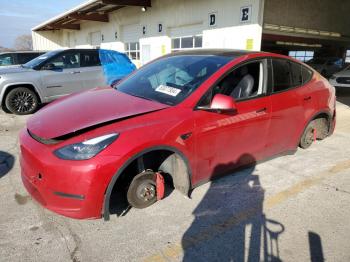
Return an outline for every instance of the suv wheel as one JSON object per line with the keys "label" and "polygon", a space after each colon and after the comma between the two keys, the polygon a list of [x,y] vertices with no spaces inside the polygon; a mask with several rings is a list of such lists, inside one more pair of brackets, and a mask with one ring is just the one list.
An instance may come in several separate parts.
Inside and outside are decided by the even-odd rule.
{"label": "suv wheel", "polygon": [[5,99],[5,104],[7,109],[11,112],[18,115],[24,115],[34,113],[37,109],[39,104],[39,100],[37,95],[31,90],[27,88],[23,87],[19,87],[12,90],[8,93]]}

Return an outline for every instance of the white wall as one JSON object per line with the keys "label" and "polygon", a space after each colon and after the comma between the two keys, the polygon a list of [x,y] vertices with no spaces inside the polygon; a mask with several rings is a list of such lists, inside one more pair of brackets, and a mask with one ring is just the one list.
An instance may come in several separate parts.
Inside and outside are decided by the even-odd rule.
{"label": "white wall", "polygon": [[[34,49],[55,49],[59,47],[91,47],[91,33],[96,32],[101,32],[102,38],[100,47],[113,49],[119,51],[124,51],[123,28],[131,28],[132,25],[140,30],[135,33],[135,42],[140,42],[142,58],[142,46],[148,49],[147,45],[150,45],[150,54],[152,59],[167,53],[171,52],[171,37],[195,35],[199,34],[203,35],[203,47],[220,48],[246,49],[247,45],[247,38],[252,44],[252,50],[260,50],[261,36],[262,32],[260,19],[263,0],[179,0],[175,1],[171,0],[152,0],[152,8],[148,8],[147,12],[142,12],[140,7],[126,7],[114,12],[109,15],[110,22],[106,23],[98,22],[82,22],[80,31],[61,30],[63,33],[55,35],[55,40],[34,40]],[[240,8],[244,6],[252,6],[252,14],[251,21],[246,24],[240,24]],[[213,12],[217,13],[217,25],[213,28],[209,28],[209,13]],[[33,33],[33,38],[39,39],[46,38],[51,39],[52,35],[39,33]],[[158,34],[158,25],[160,22],[163,26],[163,32]],[[142,27],[146,26],[146,34],[142,35]],[[128,39],[130,42],[130,33]]]}
{"label": "white wall", "polygon": [[59,49],[63,47],[62,41],[63,39],[62,35],[63,31],[42,31],[38,32],[32,32],[33,46],[35,51],[36,50],[52,50]]}

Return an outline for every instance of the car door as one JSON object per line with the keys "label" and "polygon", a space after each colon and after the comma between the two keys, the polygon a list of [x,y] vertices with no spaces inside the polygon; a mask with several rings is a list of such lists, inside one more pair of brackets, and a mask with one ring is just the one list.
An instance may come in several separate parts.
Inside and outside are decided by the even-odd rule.
{"label": "car door", "polygon": [[271,63],[271,70],[270,72],[272,80],[271,87],[271,122],[268,140],[267,150],[268,154],[273,155],[281,153],[285,151],[294,149],[298,140],[297,135],[302,125],[304,125],[306,109],[313,99],[310,95],[310,87],[303,85],[301,66],[300,64],[292,62],[286,59],[272,58]]}
{"label": "car door", "polygon": [[101,86],[105,86],[107,84],[106,83],[100,61],[98,50],[84,50],[80,52],[80,57],[81,69],[80,67],[81,74],[80,72],[83,85],[83,89],[86,90]]}
{"label": "car door", "polygon": [[[269,128],[271,109],[270,99],[266,94],[267,73],[266,60],[259,60],[241,66],[236,68],[209,91],[199,104],[200,105],[210,104],[213,97],[218,93],[229,95],[235,98],[237,110],[235,114],[226,114],[201,110],[194,111],[195,121],[195,150],[197,159],[196,164],[196,172],[197,176],[193,178],[194,183],[209,180],[214,176],[232,171],[234,168],[254,162],[265,157],[264,151],[266,144],[266,139]],[[246,96],[239,96],[237,90],[243,80],[248,75],[252,76],[254,81],[254,87],[252,92]]]}
{"label": "car door", "polygon": [[83,90],[83,84],[81,75],[80,62],[80,55],[79,51],[75,50],[68,50],[70,51],[65,51],[48,60],[40,69],[40,76],[43,89],[43,92],[48,99],[48,100],[52,100],[62,96],[81,91]]}

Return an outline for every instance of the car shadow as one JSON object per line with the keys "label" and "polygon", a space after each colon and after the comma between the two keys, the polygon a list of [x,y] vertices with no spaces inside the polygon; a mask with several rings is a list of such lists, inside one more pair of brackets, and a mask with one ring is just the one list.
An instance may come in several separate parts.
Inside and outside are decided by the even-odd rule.
{"label": "car shadow", "polygon": [[350,107],[350,88],[348,88],[336,87],[336,91],[337,101],[341,103]]}
{"label": "car shadow", "polygon": [[0,151],[0,179],[6,175],[13,167],[14,166],[15,158],[14,156],[6,152],[2,151]]}
{"label": "car shadow", "polygon": [[[195,217],[193,222],[182,237],[182,247],[184,251],[184,261],[280,261],[279,252],[278,238],[284,231],[284,226],[277,221],[267,218],[263,211],[263,207],[265,191],[261,184],[258,176],[254,174],[255,166],[255,162],[252,156],[245,154],[237,162],[247,163],[247,160],[251,161],[250,166],[234,173],[234,175],[228,176],[212,182],[206,194],[195,209],[193,213]],[[238,163],[231,163],[224,165],[220,165],[215,168],[214,173],[218,171],[229,171],[236,167]]]}

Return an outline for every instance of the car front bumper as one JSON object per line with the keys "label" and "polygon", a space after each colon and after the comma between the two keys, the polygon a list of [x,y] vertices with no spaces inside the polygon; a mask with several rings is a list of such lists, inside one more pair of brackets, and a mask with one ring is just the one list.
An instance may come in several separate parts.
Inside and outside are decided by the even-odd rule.
{"label": "car front bumper", "polygon": [[330,79],[329,81],[332,86],[337,87],[343,87],[350,88],[350,82],[348,83],[340,83],[336,81],[338,80],[334,79]]}
{"label": "car front bumper", "polygon": [[89,160],[83,161],[70,161],[58,159],[52,152],[51,146],[42,144],[33,139],[24,128],[20,134],[20,146],[21,152],[20,157],[21,175],[24,186],[31,196],[44,207],[52,211],[65,216],[78,219],[90,219],[101,218],[105,191],[111,178],[115,173],[117,169],[117,157],[101,157],[97,156]]}

